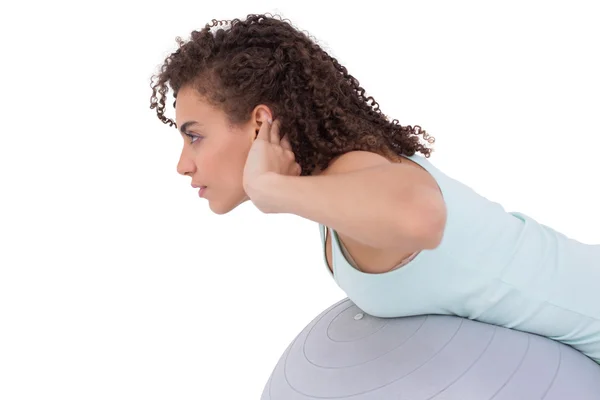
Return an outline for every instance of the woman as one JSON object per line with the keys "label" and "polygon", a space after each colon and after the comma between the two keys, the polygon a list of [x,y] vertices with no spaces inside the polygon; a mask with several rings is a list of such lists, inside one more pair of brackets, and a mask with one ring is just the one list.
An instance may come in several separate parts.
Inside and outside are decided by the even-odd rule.
{"label": "woman", "polygon": [[[185,140],[177,172],[188,176],[215,213],[223,215],[249,199],[264,213],[291,213],[319,223],[324,249],[324,260],[337,284],[358,307],[377,317],[396,317],[423,314],[450,314],[538,334],[566,343],[600,363],[600,264],[600,245],[588,245],[575,241],[519,212],[511,213],[438,170],[428,159],[433,151],[420,143],[419,134],[432,143],[426,132],[388,120],[345,68],[306,36],[284,21],[262,15],[251,15],[245,20],[234,20],[224,29],[217,29],[220,21],[192,33],[188,43],[178,38],[179,49],[168,57],[152,85],[151,105],[164,123],[178,126]],[[176,123],[164,115],[168,84],[174,90]]]}

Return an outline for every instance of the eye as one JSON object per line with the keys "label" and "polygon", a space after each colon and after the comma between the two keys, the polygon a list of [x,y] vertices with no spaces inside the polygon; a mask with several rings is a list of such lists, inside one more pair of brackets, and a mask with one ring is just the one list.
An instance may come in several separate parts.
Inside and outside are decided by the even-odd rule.
{"label": "eye", "polygon": [[196,143],[194,142],[197,141],[193,139],[199,139],[203,138],[201,136],[193,135],[186,133],[184,133],[184,135],[190,138],[190,144]]}

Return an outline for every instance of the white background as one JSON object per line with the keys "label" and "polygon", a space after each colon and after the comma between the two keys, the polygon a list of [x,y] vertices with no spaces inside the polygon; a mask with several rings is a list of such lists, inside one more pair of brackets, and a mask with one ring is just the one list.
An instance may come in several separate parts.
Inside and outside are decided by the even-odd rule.
{"label": "white background", "polygon": [[486,3],[477,1],[401,2],[300,2],[290,1],[214,2],[186,1],[31,2],[0,6],[2,96],[0,100],[0,398],[4,400],[31,399],[257,399],[284,349],[314,317],[344,296],[325,271],[317,224],[291,215],[263,215],[248,203],[226,216],[214,216],[176,167],[183,140],[176,130],[161,123],[150,108],[150,77],[176,47],[175,36],[187,37],[213,19],[243,18],[250,13],[274,12],[308,33],[342,63],[380,105],[383,112],[403,125],[419,125],[437,139],[431,163],[511,211],[521,211],[584,243],[600,243],[600,218],[598,189],[600,116],[599,10],[596,1],[542,2],[521,1]]}

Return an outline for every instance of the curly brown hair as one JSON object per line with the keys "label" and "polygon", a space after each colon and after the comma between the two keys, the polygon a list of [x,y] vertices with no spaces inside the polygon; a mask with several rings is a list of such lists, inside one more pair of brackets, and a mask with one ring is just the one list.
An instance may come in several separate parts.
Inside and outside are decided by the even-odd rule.
{"label": "curly brown hair", "polygon": [[324,170],[332,159],[344,153],[355,150],[372,151],[384,156],[412,155],[419,151],[429,158],[432,150],[419,142],[418,134],[422,133],[424,139],[431,143],[436,140],[419,127],[401,126],[396,119],[390,122],[381,112],[373,97],[366,97],[363,89],[351,74],[307,35],[294,28],[289,21],[262,14],[249,14],[245,20],[220,21],[214,20],[200,31],[193,31],[188,42],[176,37],[179,48],[165,59],[159,73],[151,78],[152,95],[150,109],[156,108],[159,120],[176,127],[176,122],[164,116],[168,83],[174,91],[175,105],[178,91],[189,84],[211,104],[223,110],[232,126],[248,122],[255,105],[264,104],[272,108],[273,118],[279,119],[282,134],[287,135],[304,176],[312,174],[316,167]]}

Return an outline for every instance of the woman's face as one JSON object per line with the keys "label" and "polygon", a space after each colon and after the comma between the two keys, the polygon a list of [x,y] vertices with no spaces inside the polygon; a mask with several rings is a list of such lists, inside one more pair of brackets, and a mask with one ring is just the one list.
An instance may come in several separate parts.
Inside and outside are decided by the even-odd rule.
{"label": "woman's face", "polygon": [[265,106],[260,105],[255,108],[249,121],[240,127],[229,126],[225,113],[209,104],[192,88],[188,86],[181,88],[177,94],[176,105],[176,122],[184,141],[182,152],[177,167],[178,174],[190,176],[192,184],[205,187],[202,191],[202,197],[208,200],[210,209],[217,214],[225,214],[249,199],[243,188],[242,180],[243,172],[248,153],[256,133],[265,119],[271,117],[270,110]]}

